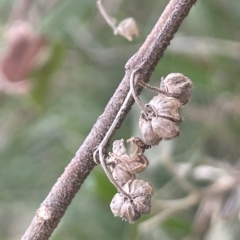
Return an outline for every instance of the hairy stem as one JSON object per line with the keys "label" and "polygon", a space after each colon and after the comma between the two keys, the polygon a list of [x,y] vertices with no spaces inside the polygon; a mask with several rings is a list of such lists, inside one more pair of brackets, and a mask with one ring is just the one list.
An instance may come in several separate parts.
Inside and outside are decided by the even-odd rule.
{"label": "hairy stem", "polygon": [[[146,40],[135,55],[126,63],[126,74],[107,105],[102,115],[98,119],[91,131],[71,161],[57,181],[37,211],[29,227],[23,236],[21,240],[43,240],[48,239],[60,221],[69,205],[85,180],[96,164],[93,160],[93,153],[103,139],[113,122],[122,105],[122,104],[130,90],[130,76],[132,71],[136,69],[141,69],[141,74],[137,75],[139,79],[148,82],[151,75],[158,62],[161,58],[165,50],[184,19],[188,14],[196,0],[171,0]],[[115,130],[120,127],[123,120],[134,102],[132,96],[128,102],[126,110],[122,114]],[[137,91],[140,92],[142,88],[140,85]]]}

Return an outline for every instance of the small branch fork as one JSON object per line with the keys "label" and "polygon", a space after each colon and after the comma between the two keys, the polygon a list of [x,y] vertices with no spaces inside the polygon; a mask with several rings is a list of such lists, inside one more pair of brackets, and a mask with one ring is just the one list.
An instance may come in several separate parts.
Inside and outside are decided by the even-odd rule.
{"label": "small branch fork", "polygon": [[[197,0],[170,0],[170,1],[153,29],[143,44],[138,51],[126,64],[126,74],[107,105],[102,115],[100,116],[82,145],[79,149],[76,154],[52,188],[48,195],[37,211],[30,225],[23,236],[21,240],[45,240],[49,238],[60,221],[69,205],[85,180],[96,164],[93,162],[93,153],[98,146],[101,152],[108,146],[108,140],[107,138],[101,143],[107,133],[109,138],[114,133],[108,132],[110,127],[114,121],[115,117],[119,114],[118,122],[114,124],[115,128],[119,128],[124,118],[134,102],[131,96],[129,78],[133,70],[137,69],[141,70],[141,75],[137,76],[140,80],[144,79],[144,82],[148,82],[151,74],[159,61],[174,35],[196,1]],[[126,100],[125,107],[120,111],[123,101]],[[141,92],[141,86],[136,86],[136,91]]]}

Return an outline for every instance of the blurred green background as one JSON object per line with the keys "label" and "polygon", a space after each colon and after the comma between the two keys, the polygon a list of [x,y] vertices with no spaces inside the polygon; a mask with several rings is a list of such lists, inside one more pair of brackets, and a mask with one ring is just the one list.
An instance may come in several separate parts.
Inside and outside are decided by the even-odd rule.
{"label": "blurred green background", "polygon": [[[195,205],[150,222],[163,211],[158,206],[158,200],[175,200],[186,197],[190,194],[184,187],[185,180],[199,192],[223,177],[238,177],[238,162],[240,154],[240,80],[240,42],[240,2],[233,0],[226,1],[222,0],[204,1],[199,0],[186,19],[152,75],[150,83],[155,86],[159,85],[161,77],[173,72],[182,72],[194,82],[194,89],[191,101],[181,110],[185,121],[180,125],[181,132],[180,137],[170,141],[161,143],[147,152],[150,164],[145,172],[138,177],[147,180],[153,185],[154,191],[151,214],[140,219],[135,224],[131,225],[112,215],[109,205],[115,191],[100,167],[96,167],[85,182],[50,239],[55,240],[97,239],[138,240],[220,239],[225,240],[239,239],[239,188],[237,184],[219,197],[208,197],[217,201],[212,206],[220,206],[217,212],[210,207],[206,216],[200,214],[202,207],[206,206],[206,199],[200,198]],[[0,93],[0,240],[13,240],[20,239],[32,220],[36,210],[86,137],[97,118],[101,113],[124,75],[124,64],[139,48],[156,22],[168,1],[127,0],[104,0],[107,11],[119,21],[130,16],[134,17],[139,25],[140,37],[130,43],[121,36],[114,36],[111,30],[97,10],[96,1],[91,0],[49,1],[35,1],[30,9],[29,20],[37,32],[43,34],[49,41],[49,57],[45,64],[35,69],[29,79],[35,86],[30,93],[23,95]],[[139,110],[135,105],[114,138],[128,139],[133,135],[139,135],[138,124]],[[0,50],[2,54],[6,46],[3,35],[8,25],[14,2],[7,0],[0,0]],[[212,223],[203,230],[199,231],[199,215]],[[146,103],[154,94],[145,89],[140,98]],[[223,218],[224,209],[229,217]],[[216,218],[210,218],[211,213]],[[176,180],[180,177],[183,181]]]}

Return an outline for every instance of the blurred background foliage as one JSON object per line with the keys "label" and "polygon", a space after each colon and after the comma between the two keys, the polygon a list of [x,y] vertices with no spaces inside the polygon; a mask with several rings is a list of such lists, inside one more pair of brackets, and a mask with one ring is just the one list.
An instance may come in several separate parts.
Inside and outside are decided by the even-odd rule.
{"label": "blurred background foliage", "polygon": [[[181,125],[181,136],[171,141],[161,143],[147,152],[150,165],[140,177],[152,183],[154,190],[151,215],[143,217],[132,225],[112,216],[109,205],[115,191],[99,166],[94,169],[71,204],[51,239],[90,239],[140,240],[205,239],[215,239],[228,240],[239,239],[239,179],[240,133],[240,84],[239,80],[240,72],[240,24],[240,2],[233,0],[225,1],[221,0],[203,1],[199,0],[186,19],[156,68],[150,83],[158,87],[161,77],[173,72],[180,72],[192,79],[194,86],[191,102],[184,107],[182,114],[185,120]],[[24,94],[9,94],[3,91],[0,94],[0,236],[1,240],[19,240],[30,223],[35,212],[67,165],[99,116],[124,75],[124,64],[139,48],[156,22],[168,1],[110,0],[103,1],[107,11],[119,21],[130,16],[134,17],[139,25],[140,37],[130,43],[121,36],[114,36],[111,30],[97,10],[96,0],[80,1],[41,0],[33,2],[27,12],[29,21],[37,33],[43,35],[48,40],[47,60],[33,69],[27,81],[32,84],[32,90]],[[16,3],[8,0],[0,0],[0,50],[3,55],[8,43],[4,37],[5,30],[11,25],[10,17]],[[139,110],[135,105],[115,137],[127,139],[133,135],[139,135],[138,128]],[[154,94],[145,89],[140,98],[145,102],[149,101]]]}

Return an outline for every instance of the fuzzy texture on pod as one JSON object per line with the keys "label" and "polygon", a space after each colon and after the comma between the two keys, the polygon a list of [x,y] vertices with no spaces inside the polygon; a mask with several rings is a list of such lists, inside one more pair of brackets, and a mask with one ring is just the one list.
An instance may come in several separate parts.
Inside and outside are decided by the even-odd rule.
{"label": "fuzzy texture on pod", "polygon": [[132,180],[136,178],[135,174],[141,172],[146,168],[148,164],[148,160],[147,159],[143,154],[144,149],[139,145],[135,145],[138,144],[142,144],[142,142],[139,142],[139,139],[135,140],[137,139],[133,137],[128,141],[131,142],[131,146],[130,155],[127,154],[123,139],[114,141],[113,146],[113,153],[109,153],[109,157],[110,156],[107,160],[107,164],[112,170],[112,175],[113,177],[120,186],[122,186],[130,180]]}
{"label": "fuzzy texture on pod", "polygon": [[132,181],[128,181],[123,187],[123,189],[133,198],[129,199],[128,199],[120,193],[115,194],[115,195],[111,202],[110,207],[114,215],[122,218],[130,222],[131,223],[137,220],[141,217],[142,214],[149,214],[151,209],[151,202],[152,188],[150,184],[142,180],[141,180],[136,179]]}
{"label": "fuzzy texture on pod", "polygon": [[182,121],[179,112],[181,108],[181,103],[179,100],[172,97],[169,97],[163,94],[159,94],[152,99],[149,103],[144,106],[147,112],[147,118],[142,111],[139,121],[139,125],[141,134],[146,144],[151,145],[156,145],[162,140],[168,140],[177,137],[179,134],[179,128],[178,124]]}
{"label": "fuzzy texture on pod", "polygon": [[183,105],[185,105],[190,99],[192,91],[192,81],[181,73],[172,73],[168,75],[167,76],[167,77],[161,80],[160,89],[160,90],[164,92],[168,95],[173,97],[179,100],[182,104]]}

